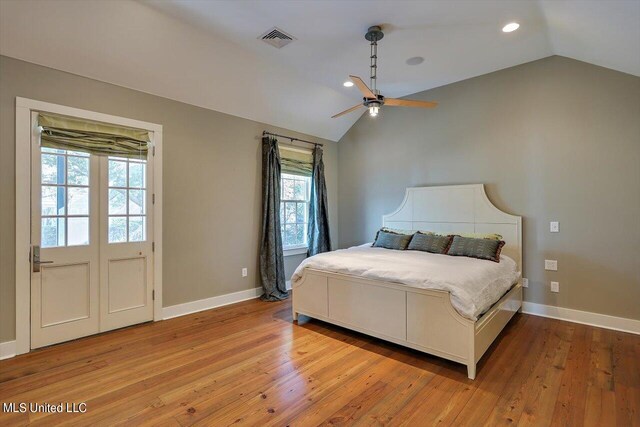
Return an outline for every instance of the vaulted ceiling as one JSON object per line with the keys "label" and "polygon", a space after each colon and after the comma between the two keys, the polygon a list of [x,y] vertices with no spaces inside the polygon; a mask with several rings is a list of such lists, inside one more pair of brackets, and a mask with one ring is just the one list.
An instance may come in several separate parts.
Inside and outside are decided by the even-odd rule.
{"label": "vaulted ceiling", "polygon": [[[386,36],[379,44],[378,88],[387,96],[402,96],[557,54],[640,76],[640,0],[438,0],[428,1],[378,0],[266,1],[146,0],[140,1],[0,0],[0,54],[219,111],[337,141],[359,117],[358,112],[330,120],[331,115],[358,103],[361,98],[355,89],[341,86],[350,73],[368,80],[369,46],[363,36],[369,26],[382,24]],[[279,50],[258,40],[258,36],[275,25],[296,37],[295,41]],[[501,26],[512,21],[520,22],[520,29],[512,33],[502,33]],[[418,56],[426,58],[420,65],[407,65],[406,59]]]}

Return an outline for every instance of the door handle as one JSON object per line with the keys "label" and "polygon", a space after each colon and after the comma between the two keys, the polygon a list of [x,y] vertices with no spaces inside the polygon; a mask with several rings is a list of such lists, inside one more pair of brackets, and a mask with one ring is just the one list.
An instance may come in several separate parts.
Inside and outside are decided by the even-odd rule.
{"label": "door handle", "polygon": [[40,246],[38,245],[34,245],[32,251],[33,255],[32,260],[33,268],[33,272],[40,272],[40,265],[43,264],[49,264],[55,262],[53,261],[42,261],[40,258]]}

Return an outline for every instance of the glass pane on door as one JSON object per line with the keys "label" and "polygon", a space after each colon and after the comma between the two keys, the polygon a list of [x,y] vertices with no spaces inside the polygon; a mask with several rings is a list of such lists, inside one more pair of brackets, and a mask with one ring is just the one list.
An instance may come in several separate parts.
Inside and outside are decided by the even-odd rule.
{"label": "glass pane on door", "polygon": [[66,150],[53,149],[42,147],[41,152],[41,248],[47,248],[68,246],[89,245],[89,239],[90,189],[89,185],[90,165],[89,154]]}
{"label": "glass pane on door", "polygon": [[108,243],[118,243],[146,241],[146,199],[147,195],[146,188],[146,161],[142,160],[112,157],[108,158],[108,181],[109,185],[108,194]]}

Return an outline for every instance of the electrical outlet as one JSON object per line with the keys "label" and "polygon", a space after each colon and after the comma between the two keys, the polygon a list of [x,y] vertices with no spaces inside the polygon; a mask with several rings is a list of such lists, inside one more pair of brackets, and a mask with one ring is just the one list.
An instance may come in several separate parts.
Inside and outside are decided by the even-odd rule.
{"label": "electrical outlet", "polygon": [[559,233],[559,222],[555,221],[551,221],[553,222],[550,222],[550,232],[553,233]]}
{"label": "electrical outlet", "polygon": [[550,288],[551,292],[558,293],[559,291],[559,282],[555,282],[554,281],[550,282]]}
{"label": "electrical outlet", "polygon": [[550,271],[557,271],[558,269],[558,261],[556,260],[545,260],[545,270]]}
{"label": "electrical outlet", "polygon": [[527,278],[522,278],[522,285],[524,288],[528,288],[529,285],[528,280]]}
{"label": "electrical outlet", "polygon": [[242,268],[242,277],[247,277],[248,275],[248,269],[246,268]]}

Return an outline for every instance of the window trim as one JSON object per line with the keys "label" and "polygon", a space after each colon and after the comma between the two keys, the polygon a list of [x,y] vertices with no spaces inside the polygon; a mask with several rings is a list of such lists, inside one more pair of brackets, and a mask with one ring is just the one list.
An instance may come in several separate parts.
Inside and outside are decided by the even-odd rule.
{"label": "window trim", "polygon": [[306,254],[308,250],[308,245],[298,245],[296,246],[292,246],[285,249],[283,245],[283,247],[284,257],[293,256],[304,254]]}

